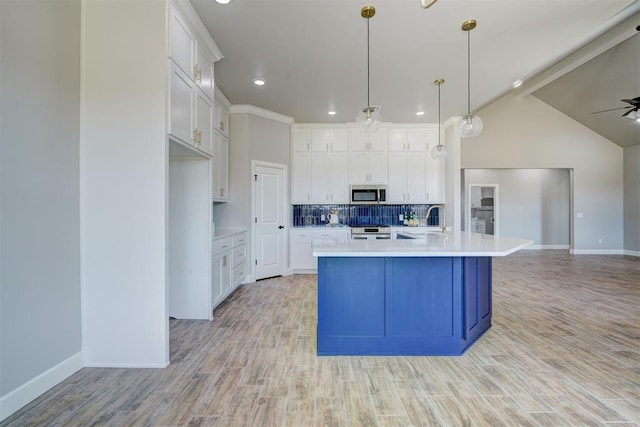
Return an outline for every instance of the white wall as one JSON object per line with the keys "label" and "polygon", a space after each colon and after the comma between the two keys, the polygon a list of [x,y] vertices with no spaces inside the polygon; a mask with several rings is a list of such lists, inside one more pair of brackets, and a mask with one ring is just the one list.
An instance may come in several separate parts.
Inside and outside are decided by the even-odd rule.
{"label": "white wall", "polygon": [[[498,197],[497,204],[500,235],[526,238],[534,241],[533,246],[554,247],[569,247],[570,241],[569,217],[570,177],[569,171],[565,169],[465,169],[464,174],[464,184],[467,191],[470,184],[498,184]],[[468,209],[465,199],[465,216]]]}
{"label": "white wall", "polygon": [[640,145],[632,147],[624,148],[624,248],[628,251],[633,251],[636,255],[640,255]]}
{"label": "white wall", "polygon": [[[241,105],[234,105],[231,110],[230,119],[230,146],[229,150],[230,166],[230,200],[226,203],[215,203],[213,207],[213,218],[216,223],[216,228],[223,227],[238,227],[245,228],[250,230],[252,225],[251,210],[251,161],[256,160],[287,165],[290,171],[290,131],[292,120],[287,117],[251,106]],[[249,242],[250,248],[253,243]]]}
{"label": "white wall", "polygon": [[582,218],[574,218],[574,252],[619,253],[623,248],[623,152],[621,148],[532,96],[517,98],[507,95],[479,112],[484,122],[484,131],[480,136],[462,140],[462,154],[461,167],[465,169],[515,168],[532,169],[574,169],[574,214],[582,213]]}
{"label": "white wall", "polygon": [[167,146],[165,125],[167,57],[166,1],[103,1],[83,0],[83,80],[82,93],[83,133],[81,140],[82,160],[83,328],[85,363],[91,366],[165,367],[169,362],[168,339],[167,276]]}
{"label": "white wall", "polygon": [[0,4],[0,85],[1,89],[0,132],[1,209],[0,218],[1,241],[0,276],[0,421],[82,366],[81,342],[80,231],[79,206],[79,137],[80,115],[79,105],[80,65],[80,1],[16,1],[2,0]]}

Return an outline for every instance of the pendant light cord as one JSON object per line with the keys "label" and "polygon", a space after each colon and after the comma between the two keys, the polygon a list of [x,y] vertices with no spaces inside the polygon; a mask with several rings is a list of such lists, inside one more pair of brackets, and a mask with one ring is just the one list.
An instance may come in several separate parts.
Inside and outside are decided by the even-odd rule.
{"label": "pendant light cord", "polygon": [[467,31],[468,39],[468,47],[467,51],[468,67],[467,81],[468,85],[468,115],[471,115],[470,110],[470,33],[471,29]]}
{"label": "pendant light cord", "polygon": [[369,24],[370,18],[367,18],[367,106],[369,109],[370,105],[370,51],[369,30]]}
{"label": "pendant light cord", "polygon": [[441,143],[441,128],[440,130],[441,124],[441,101],[440,94],[441,84],[443,83],[439,83],[438,86],[438,144],[440,147]]}

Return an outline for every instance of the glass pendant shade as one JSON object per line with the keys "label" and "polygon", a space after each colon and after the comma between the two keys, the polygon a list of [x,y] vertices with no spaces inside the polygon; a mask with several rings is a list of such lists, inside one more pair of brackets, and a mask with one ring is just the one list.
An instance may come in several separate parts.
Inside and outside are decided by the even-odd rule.
{"label": "glass pendant shade", "polygon": [[446,158],[448,154],[448,150],[447,149],[444,145],[439,144],[435,146],[434,146],[432,150],[431,151],[431,155],[432,159],[437,160],[445,159]]}
{"label": "glass pendant shade", "polygon": [[483,128],[483,124],[482,120],[479,116],[475,115],[467,114],[457,123],[459,134],[461,138],[466,138],[478,136],[482,132]]}
{"label": "glass pendant shade", "polygon": [[382,121],[380,111],[380,107],[366,107],[356,115],[356,122],[358,125],[360,130],[366,132],[375,132],[379,127]]}

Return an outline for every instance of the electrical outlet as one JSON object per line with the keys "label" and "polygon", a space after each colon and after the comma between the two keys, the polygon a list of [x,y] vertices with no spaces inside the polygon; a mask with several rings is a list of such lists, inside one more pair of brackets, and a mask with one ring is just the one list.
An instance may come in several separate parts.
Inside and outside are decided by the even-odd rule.
{"label": "electrical outlet", "polygon": [[323,214],[321,214],[321,221],[325,221],[326,219],[325,215]]}
{"label": "electrical outlet", "polygon": [[399,221],[403,221],[404,219],[404,218],[403,214],[399,214]]}
{"label": "electrical outlet", "polygon": [[599,238],[598,240],[598,244],[602,244],[602,238]]}
{"label": "electrical outlet", "polygon": [[584,214],[582,213],[577,213],[576,216],[578,218],[583,218],[584,216]]}

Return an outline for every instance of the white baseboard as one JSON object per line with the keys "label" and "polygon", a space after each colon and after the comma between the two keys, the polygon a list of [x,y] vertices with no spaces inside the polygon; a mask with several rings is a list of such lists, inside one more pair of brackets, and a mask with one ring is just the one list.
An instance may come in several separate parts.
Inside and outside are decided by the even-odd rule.
{"label": "white baseboard", "polygon": [[625,251],[621,249],[571,249],[570,252],[571,254],[580,255],[624,255]]}
{"label": "white baseboard", "polygon": [[0,398],[0,421],[4,420],[33,400],[70,376],[79,370],[83,367],[83,354],[80,352],[65,360]]}
{"label": "white baseboard", "polygon": [[163,369],[168,367],[170,363],[152,364],[134,364],[112,363],[85,363],[83,367],[98,368],[107,368],[130,369]]}
{"label": "white baseboard", "polygon": [[624,251],[624,255],[626,255],[640,257],[640,251],[626,250]]}
{"label": "white baseboard", "polygon": [[296,270],[292,270],[292,274],[296,275],[297,274],[317,274],[317,269],[294,269]]}
{"label": "white baseboard", "polygon": [[530,245],[524,248],[522,249],[524,250],[568,250],[570,249],[570,245]]}

